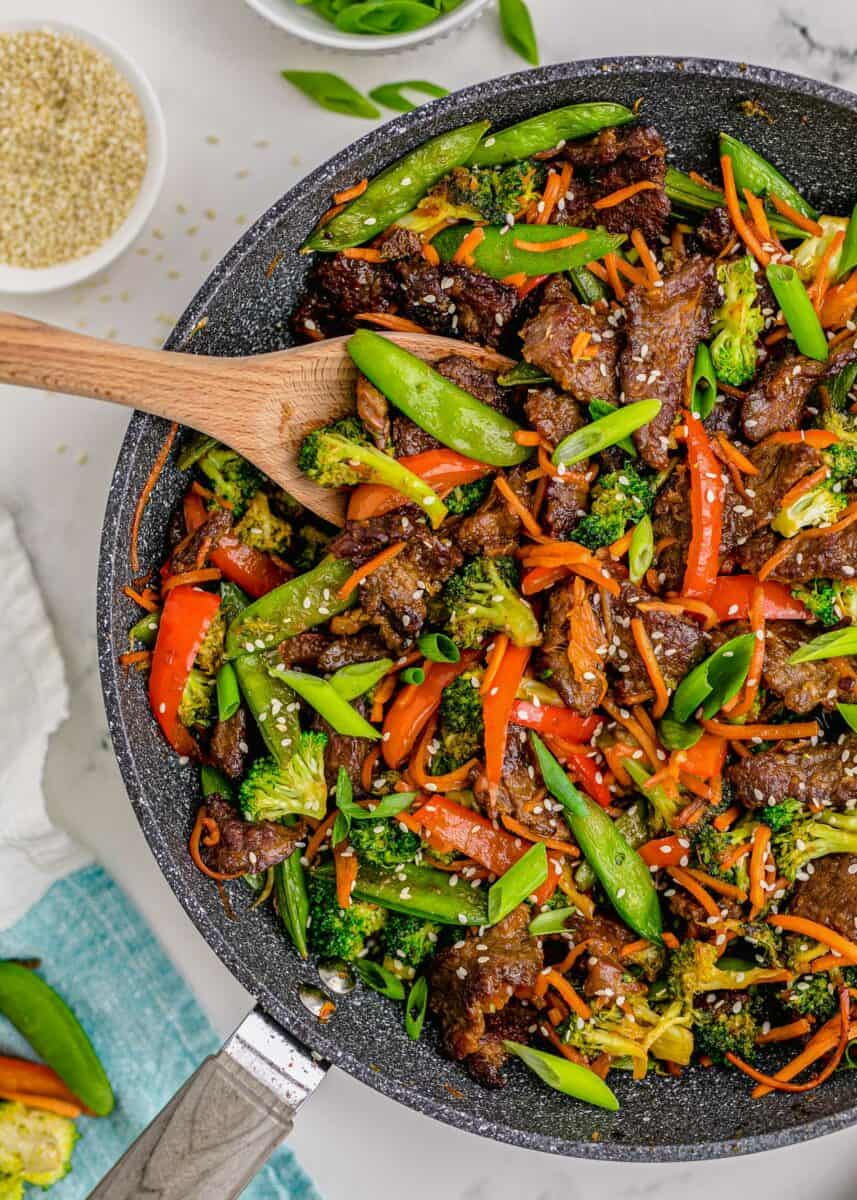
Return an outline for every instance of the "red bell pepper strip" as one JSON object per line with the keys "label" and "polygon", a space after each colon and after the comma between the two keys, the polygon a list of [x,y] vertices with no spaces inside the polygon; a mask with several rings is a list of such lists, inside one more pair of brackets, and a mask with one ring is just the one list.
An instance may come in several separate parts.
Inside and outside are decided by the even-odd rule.
{"label": "red bell pepper strip", "polygon": [[705,732],[693,747],[675,752],[679,757],[680,769],[689,773],[704,781],[720,776],[726,759],[727,743],[725,739]]}
{"label": "red bell pepper strip", "polygon": [[[232,533],[225,533],[208,553],[209,562],[220,570],[224,577],[240,586],[247,594],[256,599],[284,583],[291,576],[289,571],[274,560],[270,555],[245,544]],[[202,498],[193,491],[184,496],[183,506],[186,526],[189,532],[195,531],[205,520],[208,515]]]}
{"label": "red bell pepper strip", "polygon": [[150,669],[149,694],[152,711],[170,745],[182,756],[199,757],[199,750],[193,737],[179,719],[178,712],[185,686],[200,646],[220,604],[220,596],[190,586],[179,586],[169,592],[164,603]]}
{"label": "red bell pepper strip", "polygon": [[721,542],[724,488],[720,462],[714,454],[701,421],[691,411],[686,416],[687,432],[686,443],[691,482],[690,494],[692,525],[692,533],[684,579],[683,594],[688,597],[707,601],[714,587],[719,568],[719,551]]}
{"label": "red bell pepper strip", "polygon": [[679,866],[687,863],[689,851],[686,839],[681,839],[677,836],[670,836],[651,840],[638,848],[638,854],[649,867]]}
{"label": "red bell pepper strip", "polygon": [[594,757],[568,748],[563,738],[546,736],[545,741],[554,756],[566,767],[576,783],[602,808],[607,808],[612,804],[614,797],[604,777],[602,768]]}
{"label": "red bell pepper strip", "polygon": [[[719,576],[707,601],[715,611],[720,621],[748,619],[753,589],[760,584],[754,575]],[[810,613],[803,603],[792,595],[787,586],[777,582],[768,580],[761,585],[764,591],[764,616],[766,620],[809,620]]]}
{"label": "red bell pepper strip", "polygon": [[526,700],[516,700],[513,705],[510,719],[512,723],[536,730],[547,736],[554,736],[573,743],[587,743],[602,724],[602,718],[595,716],[584,718],[565,706],[557,705],[536,704]]}
{"label": "red bell pepper strip", "polygon": [[422,665],[425,676],[422,684],[410,684],[400,690],[386,714],[382,736],[382,756],[389,767],[396,769],[404,763],[414,748],[421,733],[439,705],[444,688],[473,663],[476,657],[476,651],[466,651],[457,663],[439,663],[426,660]]}
{"label": "red bell pepper strip", "polygon": [[492,685],[483,698],[483,709],[486,775],[490,785],[496,786],[500,783],[507,738],[507,732],[517,692],[531,652],[529,647],[520,647],[510,644],[506,650]]}
{"label": "red bell pepper strip", "polygon": [[[496,469],[452,450],[443,448],[401,457],[398,462],[420,478],[442,496],[457,486],[479,480]],[[350,520],[362,520],[388,512],[409,502],[393,488],[375,484],[361,484],[350,495],[347,515]]]}

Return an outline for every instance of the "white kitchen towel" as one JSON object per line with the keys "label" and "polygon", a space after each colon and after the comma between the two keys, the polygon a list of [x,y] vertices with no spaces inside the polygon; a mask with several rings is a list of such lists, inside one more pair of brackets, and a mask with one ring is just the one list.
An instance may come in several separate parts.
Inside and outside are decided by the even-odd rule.
{"label": "white kitchen towel", "polygon": [[0,676],[3,681],[0,708],[0,928],[7,928],[44,894],[54,881],[89,862],[91,856],[51,823],[46,809],[42,778],[49,737],[68,715],[68,694],[62,660],[28,559],[18,537],[10,514],[0,507]]}

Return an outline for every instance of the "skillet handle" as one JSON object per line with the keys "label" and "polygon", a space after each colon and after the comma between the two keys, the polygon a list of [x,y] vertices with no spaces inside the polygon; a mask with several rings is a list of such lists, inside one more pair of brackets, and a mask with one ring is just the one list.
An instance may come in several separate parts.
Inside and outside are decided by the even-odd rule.
{"label": "skillet handle", "polygon": [[93,1191],[89,1200],[229,1200],[239,1195],[290,1132],[298,1108],[320,1083],[327,1068],[257,1009],[246,1018],[221,1050],[206,1060]]}

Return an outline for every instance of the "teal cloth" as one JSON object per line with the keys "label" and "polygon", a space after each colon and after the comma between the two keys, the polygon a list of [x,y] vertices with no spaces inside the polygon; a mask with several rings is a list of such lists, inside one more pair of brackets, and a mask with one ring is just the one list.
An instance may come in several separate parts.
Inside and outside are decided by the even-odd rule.
{"label": "teal cloth", "polygon": [[[205,1057],[218,1048],[219,1039],[184,981],[168,960],[147,926],[114,882],[102,869],[93,865],[59,881],[12,929],[0,933],[0,957],[41,957],[41,974],[68,1001],[91,1037],[116,1093],[117,1105],[110,1118],[77,1121],[81,1136],[74,1153],[72,1173],[50,1191],[51,1200],[82,1200]],[[321,1200],[318,1193],[287,1147],[282,1147],[242,1195],[247,1200]],[[32,1058],[32,1052],[10,1024],[0,1017],[0,1052]],[[43,1193],[30,1188],[34,1200]]]}

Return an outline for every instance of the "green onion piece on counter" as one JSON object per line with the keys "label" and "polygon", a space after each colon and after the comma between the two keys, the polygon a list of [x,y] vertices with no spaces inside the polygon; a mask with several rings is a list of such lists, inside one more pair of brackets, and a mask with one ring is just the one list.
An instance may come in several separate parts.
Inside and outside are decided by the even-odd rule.
{"label": "green onion piece on counter", "polygon": [[145,648],[152,648],[156,642],[160,621],[161,611],[144,613],[129,631],[129,644],[133,647],[135,642],[140,642]]}
{"label": "green onion piece on counter", "polygon": [[308,958],[307,932],[309,913],[309,902],[304,869],[299,851],[296,851],[274,868],[274,891],[278,916],[302,958]]}
{"label": "green onion piece on counter", "polygon": [[469,160],[472,165],[493,166],[527,158],[536,153],[558,146],[561,142],[588,136],[604,128],[624,124],[634,119],[634,113],[623,105],[607,102],[591,102],[572,105],[537,115],[484,138],[472,154]]}
{"label": "green onion piece on counter", "polygon": [[379,964],[369,959],[358,959],[352,964],[356,973],[365,985],[392,1000],[400,1001],[405,999],[405,988],[401,979]]}
{"label": "green onion piece on counter", "polygon": [[318,624],[325,623],[333,616],[344,611],[354,603],[354,597],[339,600],[337,592],[353,573],[353,566],[349,561],[328,556],[311,570],[288,581],[256,600],[236,616],[229,626],[226,638],[226,652],[229,659],[241,654],[272,648],[288,637],[292,637]]}
{"label": "green onion piece on counter", "polygon": [[857,732],[857,704],[849,703],[837,703],[836,707],[838,711],[848,725],[853,731]]}
{"label": "green onion piece on counter", "polygon": [[534,66],[538,66],[540,61],[536,37],[530,12],[525,0],[501,0],[499,5],[501,26],[504,37],[509,46],[526,61]]}
{"label": "green onion piece on counter", "polygon": [[411,1040],[418,1041],[421,1035],[427,1010],[428,1000],[428,982],[426,976],[420,976],[411,987],[406,1000],[404,1022],[406,1033]]}
{"label": "green onion piece on counter", "polygon": [[602,299],[607,299],[611,293],[609,287],[590,270],[586,266],[569,269],[568,275],[583,304],[591,305]]}
{"label": "green onion piece on counter", "polygon": [[[522,273],[531,277],[560,273],[598,259],[618,249],[626,238],[623,234],[612,235],[603,230],[581,230],[568,226],[520,224],[512,228],[499,225],[483,225],[483,238],[470,253],[476,268],[501,281],[509,275]],[[464,238],[476,228],[469,224],[459,224],[443,230],[431,241],[443,261],[452,259]],[[586,239],[553,249],[527,249],[526,245],[559,243],[581,232],[586,233]]]}
{"label": "green onion piece on counter", "polygon": [[276,675],[309,704],[328,722],[337,733],[349,736],[370,738],[377,741],[381,734],[346,701],[327,680],[301,672],[285,669],[282,663],[275,668]]}
{"label": "green onion piece on counter", "polygon": [[819,636],[802,646],[788,658],[789,665],[794,665],[837,657],[851,655],[857,653],[857,626],[850,626],[845,628],[828,632]]}
{"label": "green onion piece on counter", "polygon": [[200,782],[203,798],[213,795],[218,795],[227,800],[231,800],[233,796],[232,784],[223,773],[216,768],[206,764],[200,767]]}
{"label": "green onion piece on counter", "polygon": [[804,285],[795,269],[787,264],[771,263],[766,268],[766,276],[800,352],[819,361],[827,361],[829,354],[829,348],[822,325]]}
{"label": "green onion piece on counter", "polygon": [[328,681],[345,701],[353,700],[375,687],[394,665],[391,659],[384,658],[368,662],[350,664],[339,669]]}
{"label": "green onion piece on counter", "polygon": [[614,1093],[594,1071],[556,1055],[537,1050],[517,1042],[504,1039],[503,1046],[508,1053],[518,1058],[546,1084],[555,1090],[590,1104],[612,1112],[618,1111],[619,1103]]}
{"label": "green onion piece on counter", "polygon": [[841,281],[847,275],[857,266],[857,205],[855,205],[847,226],[845,239],[841,251],[837,277]]}
{"label": "green onion piece on counter", "polygon": [[370,98],[379,104],[398,112],[408,112],[418,107],[404,95],[405,90],[419,92],[433,98],[441,98],[449,94],[447,89],[424,80],[410,80],[382,85],[373,89],[369,93]]}
{"label": "green onion piece on counter", "polygon": [[423,669],[419,667],[411,667],[404,669],[401,673],[401,679],[404,683],[418,685],[422,684],[425,680],[425,673]]}
{"label": "green onion piece on counter", "polygon": [[339,76],[328,72],[287,70],[282,70],[281,75],[290,83],[310,99],[325,109],[345,115],[371,119],[380,117],[380,111],[348,82]]}
{"label": "green onion piece on counter", "polygon": [[223,722],[227,721],[233,716],[240,706],[241,700],[236,672],[231,662],[224,662],[218,671],[216,678],[216,691],[219,721]]}
{"label": "green onion piece on counter", "polygon": [[535,893],[547,879],[549,867],[546,850],[544,843],[536,843],[489,888],[488,895],[488,923],[492,925],[497,924],[527,898]]}
{"label": "green onion piece on counter", "polygon": [[457,645],[447,636],[441,633],[430,633],[419,636],[417,644],[420,651],[429,661],[443,663],[457,663],[460,659],[460,651]]}
{"label": "green onion piece on counter", "polygon": [[366,330],[360,330],[348,339],[348,351],[359,370],[383,393],[394,406],[447,446],[469,457],[494,466],[516,465],[531,456],[532,448],[518,445],[514,438],[518,425],[442,376],[424,361],[376,333]]}
{"label": "green onion piece on counter", "polygon": [[665,749],[672,751],[689,749],[695,745],[703,735],[704,731],[701,725],[694,723],[684,724],[666,715],[658,724],[658,731],[660,740]]}
{"label": "green onion piece on counter", "polygon": [[661,401],[657,399],[648,399],[634,402],[617,409],[613,412],[579,429],[561,441],[554,451],[552,462],[558,467],[568,467],[594,455],[619,442],[631,433],[652,421],[658,414],[661,408]]}
{"label": "green onion piece on counter", "polygon": [[447,173],[466,162],[489,126],[489,122],[482,121],[441,134],[419,146],[370,181],[365,191],[348,205],[346,209],[315,230],[303,247],[304,251],[336,251],[359,245],[374,238],[391,224],[413,209],[429,190]]}
{"label": "green onion piece on counter", "polygon": [[[594,421],[618,411],[619,405],[596,397],[587,405],[590,418]],[[616,443],[625,453],[634,458],[638,457],[636,448],[631,437],[627,436]]]}
{"label": "green onion piece on counter", "polygon": [[729,640],[695,667],[682,680],[675,691],[670,708],[670,716],[681,725],[688,721],[702,705],[705,718],[711,718],[726,703],[736,695],[745,682],[751,661],[755,637],[751,632]]}
{"label": "green onion piece on counter", "polygon": [[531,935],[538,936],[561,932],[566,929],[568,919],[574,916],[579,911],[573,905],[548,911],[537,915],[530,923],[528,928]]}
{"label": "green onion piece on counter", "polygon": [[497,376],[498,386],[505,387],[531,386],[536,384],[549,383],[552,379],[541,369],[522,360],[507,372]]}
{"label": "green onion piece on counter", "polygon": [[651,519],[648,515],[644,515],[634,529],[630,543],[628,560],[629,566],[629,574],[632,582],[639,583],[653,562],[654,556],[654,545],[653,528]]}
{"label": "green onion piece on counter", "polygon": [[662,919],[658,896],[648,868],[639,855],[629,844],[614,821],[591,799],[574,786],[557,760],[535,733],[530,730],[530,739],[547,789],[563,806],[567,823],[585,858],[592,868],[612,905],[622,920],[642,937],[657,943],[661,943]]}
{"label": "green onion piece on counter", "polygon": [[726,155],[731,159],[737,192],[740,196],[745,188],[763,198],[773,193],[805,216],[814,219],[818,216],[817,212],[776,168],[748,145],[725,133],[720,133],[720,156]]}
{"label": "green onion piece on counter", "polygon": [[691,398],[690,403],[691,411],[702,420],[706,419],[713,409],[717,398],[717,378],[709,348],[706,343],[700,343],[697,347],[691,380]]}
{"label": "green onion piece on counter", "polygon": [[[433,868],[407,863],[387,868],[361,861],[358,875],[352,893],[355,899],[369,901],[391,910],[438,923],[460,928],[487,924],[487,897],[484,888],[450,886],[449,874]],[[314,874],[333,879],[335,873],[333,863],[325,863],[314,868]]]}

